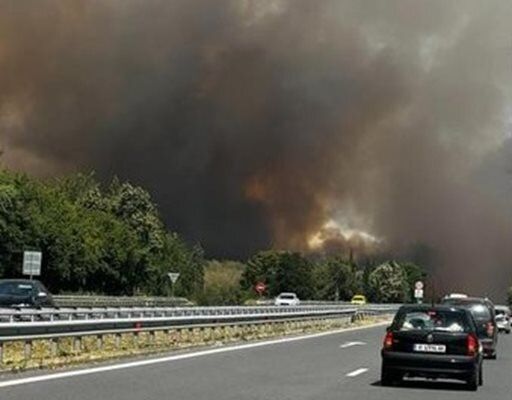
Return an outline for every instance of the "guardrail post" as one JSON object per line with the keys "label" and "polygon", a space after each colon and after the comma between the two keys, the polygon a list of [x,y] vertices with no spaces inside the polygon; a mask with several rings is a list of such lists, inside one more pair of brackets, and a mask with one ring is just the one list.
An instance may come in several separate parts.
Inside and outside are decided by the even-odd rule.
{"label": "guardrail post", "polygon": [[97,335],[96,340],[96,347],[98,351],[101,351],[103,347],[103,335],[99,334],[101,335]]}
{"label": "guardrail post", "polygon": [[115,336],[115,344],[116,350],[119,350],[121,346],[121,335],[120,333],[116,333]]}
{"label": "guardrail post", "polygon": [[79,337],[75,337],[73,341],[73,348],[74,352],[80,353],[81,351],[82,346],[82,342],[81,337],[77,336]]}
{"label": "guardrail post", "polygon": [[27,361],[31,358],[32,348],[32,342],[29,340],[24,342],[24,355],[25,361]]}
{"label": "guardrail post", "polygon": [[51,340],[51,345],[50,343],[51,349],[51,353],[52,357],[56,357],[58,354],[58,340],[59,339],[55,338]]}

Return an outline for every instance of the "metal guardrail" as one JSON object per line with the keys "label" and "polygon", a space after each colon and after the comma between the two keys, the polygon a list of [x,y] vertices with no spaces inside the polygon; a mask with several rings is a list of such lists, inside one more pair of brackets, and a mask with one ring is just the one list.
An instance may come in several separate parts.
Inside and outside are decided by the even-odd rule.
{"label": "metal guardrail", "polygon": [[[161,308],[63,310],[0,310],[0,316],[7,316],[8,320],[0,324],[0,367],[4,361],[4,345],[14,342],[24,342],[24,360],[30,360],[34,341],[47,340],[51,342],[51,355],[56,356],[59,352],[59,340],[67,338],[72,339],[74,351],[81,353],[83,337],[96,337],[96,349],[102,350],[106,337],[111,336],[115,337],[115,348],[120,350],[122,336],[128,334],[137,342],[138,335],[142,332],[148,333],[153,343],[156,332],[164,332],[168,336],[173,332],[200,330],[230,329],[240,327],[255,327],[265,324],[269,325],[307,322],[323,324],[323,320],[350,321],[369,316],[392,314],[396,312],[397,306],[382,305],[352,307],[338,306],[261,307],[207,307]],[[15,320],[19,317],[28,317],[28,320]],[[54,318],[47,320],[41,319],[44,317]]]}
{"label": "metal guardrail", "polygon": [[286,307],[265,306],[243,307],[192,307],[170,308],[103,308],[81,309],[40,309],[0,310],[0,342],[29,335],[35,335],[62,334],[72,332],[98,332],[105,330],[172,327],[184,325],[191,326],[206,324],[218,324],[234,322],[247,322],[301,318],[334,317],[342,315],[361,315],[389,313],[396,311],[396,306],[356,306],[308,306]]}
{"label": "metal guardrail", "polygon": [[193,306],[192,302],[185,298],[179,297],[157,297],[135,296],[113,296],[61,295],[54,295],[53,299],[57,307],[141,307],[164,307],[187,306]]}
{"label": "metal guardrail", "polygon": [[345,304],[338,305],[327,305],[282,307],[270,306],[241,306],[219,307],[95,307],[87,308],[83,307],[71,308],[43,308],[39,309],[25,308],[12,309],[8,308],[0,309],[0,328],[8,324],[47,321],[51,322],[85,320],[126,319],[134,319],[139,320],[144,318],[206,316],[244,316],[249,314],[268,315],[303,312],[332,312],[349,309],[358,310],[365,310],[396,309],[397,305],[379,305],[357,306]]}

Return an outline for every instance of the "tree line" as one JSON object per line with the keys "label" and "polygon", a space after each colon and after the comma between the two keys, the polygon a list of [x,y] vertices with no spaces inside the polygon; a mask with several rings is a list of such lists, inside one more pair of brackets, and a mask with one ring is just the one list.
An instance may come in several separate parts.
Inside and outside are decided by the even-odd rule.
{"label": "tree line", "polygon": [[272,297],[284,291],[296,292],[301,299],[334,300],[346,300],[356,293],[366,294],[370,300],[382,302],[398,302],[411,300],[413,281],[424,279],[425,271],[417,265],[393,261],[362,266],[342,255],[318,257],[307,256],[298,252],[269,250],[259,252],[243,262],[230,260],[207,260],[200,245],[188,243],[178,233],[168,231],[149,193],[144,188],[116,179],[102,185],[93,174],[78,174],[64,178],[43,180],[1,169],[0,174],[0,278],[20,277],[24,250],[37,250],[43,253],[42,280],[54,293],[83,293],[117,295],[170,295],[169,271],[180,272],[180,277],[175,286],[174,295],[187,297],[202,304],[240,304],[247,300],[258,298],[254,290],[255,282],[264,282],[267,287],[264,297]]}
{"label": "tree line", "polygon": [[0,172],[0,277],[21,277],[23,253],[26,249],[41,251],[43,255],[42,279],[52,292],[75,292],[126,295],[141,294],[164,295],[169,294],[169,284],[167,274],[171,268],[182,274],[174,293],[184,296],[193,296],[203,288],[204,255],[200,246],[187,244],[177,233],[167,231],[148,192],[140,187],[114,179],[109,184],[101,186],[92,174],[86,175],[80,174],[61,179],[41,180],[4,170]]}
{"label": "tree line", "polygon": [[299,298],[327,301],[346,301],[356,294],[365,294],[369,301],[398,303],[411,301],[414,297],[414,283],[419,280],[425,280],[427,276],[422,268],[412,263],[391,261],[360,266],[355,261],[339,256],[309,257],[297,252],[268,250],[257,253],[244,264],[227,261],[222,262],[216,261],[209,262],[206,266],[204,304],[239,304],[249,299],[259,298],[254,289],[256,282],[262,282],[267,286],[262,298],[272,298],[283,292],[295,292]]}

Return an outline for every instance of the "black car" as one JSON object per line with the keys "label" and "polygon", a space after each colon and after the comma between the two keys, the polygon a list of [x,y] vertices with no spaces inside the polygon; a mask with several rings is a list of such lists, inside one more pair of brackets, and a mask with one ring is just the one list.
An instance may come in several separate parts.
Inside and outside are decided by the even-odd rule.
{"label": "black car", "polygon": [[12,279],[6,279],[4,280],[0,280],[0,307],[54,307],[54,304],[52,296],[42,283],[36,280]]}
{"label": "black car", "polygon": [[400,308],[395,317],[385,336],[381,353],[382,358],[381,383],[385,387],[400,382],[404,377],[441,378],[464,380],[470,390],[475,390],[483,383],[482,372],[482,347],[478,339],[476,323],[468,309],[445,306],[408,305]]}
{"label": "black car", "polygon": [[467,308],[472,314],[477,325],[477,331],[479,339],[483,346],[484,354],[487,358],[496,359],[497,355],[498,329],[494,305],[490,300],[482,298],[474,298],[470,297],[462,298],[452,298],[448,297],[443,299],[443,304]]}

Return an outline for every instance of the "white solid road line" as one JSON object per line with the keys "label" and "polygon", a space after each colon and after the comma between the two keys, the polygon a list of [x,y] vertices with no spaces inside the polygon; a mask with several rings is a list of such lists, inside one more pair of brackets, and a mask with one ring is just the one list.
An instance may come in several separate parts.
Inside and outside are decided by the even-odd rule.
{"label": "white solid road line", "polygon": [[210,349],[189,353],[174,355],[158,358],[143,360],[90,368],[62,372],[3,381],[0,381],[0,388],[41,382],[80,376],[144,366],[199,357],[204,356],[266,346],[291,342],[320,337],[353,331],[367,329],[387,325],[388,321],[375,324],[359,327],[340,329],[332,331],[306,335],[265,341]]}
{"label": "white solid road line", "polygon": [[340,348],[345,349],[345,348],[349,348],[355,346],[363,346],[367,344],[365,342],[355,341],[353,342],[347,342],[341,345],[340,344]]}
{"label": "white solid road line", "polygon": [[348,377],[355,377],[364,373],[368,371],[368,368],[360,368],[345,375]]}

